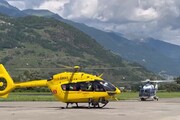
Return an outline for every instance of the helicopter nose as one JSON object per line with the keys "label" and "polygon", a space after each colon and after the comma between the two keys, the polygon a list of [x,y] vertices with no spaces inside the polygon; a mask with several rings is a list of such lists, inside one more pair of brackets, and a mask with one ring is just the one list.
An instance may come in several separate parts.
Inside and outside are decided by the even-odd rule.
{"label": "helicopter nose", "polygon": [[119,90],[120,89],[116,87],[116,92],[115,90],[116,94],[120,94],[122,92]]}
{"label": "helicopter nose", "polygon": [[107,92],[109,96],[114,96],[116,94],[120,94],[121,92],[116,86],[116,90],[114,91],[109,91]]}

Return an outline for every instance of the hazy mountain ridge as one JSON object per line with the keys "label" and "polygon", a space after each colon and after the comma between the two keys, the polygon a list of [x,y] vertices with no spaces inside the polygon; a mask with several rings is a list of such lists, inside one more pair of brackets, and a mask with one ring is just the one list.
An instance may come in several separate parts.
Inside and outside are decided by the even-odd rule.
{"label": "hazy mountain ridge", "polygon": [[7,1],[3,0],[1,0],[0,3],[0,11],[3,15],[4,14],[15,17],[21,17],[27,15],[21,11],[17,8],[13,6],[10,5]]}
{"label": "hazy mountain ridge", "polygon": [[147,39],[143,42],[139,40],[129,40],[123,37],[118,35],[115,33],[104,32],[91,27],[88,27],[82,24],[72,23],[72,24],[86,33],[96,40],[107,49],[109,49],[114,52],[118,54],[122,57],[133,62],[136,62],[144,66],[148,69],[157,73],[162,71],[166,71],[168,73],[166,74],[179,75],[180,73],[180,64],[179,66],[180,58],[180,46],[175,45],[151,38],[145,38]]}
{"label": "hazy mountain ridge", "polygon": [[[28,16],[29,15],[43,16],[48,17],[52,17],[68,24],[72,25],[87,34],[93,38],[107,49],[108,49],[126,59],[143,65],[149,69],[155,72],[159,72],[163,70],[166,71],[171,74],[180,74],[180,66],[176,63],[180,60],[178,56],[179,56],[179,46],[175,46],[176,50],[175,49],[174,51],[174,45],[172,45],[168,43],[161,42],[158,40],[154,40],[155,41],[153,42],[149,42],[154,41],[150,38],[148,42],[142,42],[132,41],[127,39],[122,36],[118,35],[115,33],[110,33],[98,30],[94,28],[89,27],[83,24],[76,23],[68,20],[66,20],[56,14],[53,13],[47,10],[25,10],[20,12]],[[174,53],[175,50],[176,54],[171,54]],[[157,48],[160,47],[160,49]],[[170,48],[168,47],[171,46]]]}
{"label": "hazy mountain ridge", "polygon": [[[104,77],[112,82],[116,82],[120,80],[124,77],[128,80],[141,80],[155,75],[153,73],[149,72],[142,68],[137,69],[133,69],[133,67],[140,67],[137,65],[128,63],[128,62],[122,59],[118,56],[105,49],[94,40],[87,35],[75,28],[65,23],[53,19],[41,17],[31,16],[17,18],[13,18],[0,15],[0,19],[3,19],[4,22],[10,24],[0,24],[0,56],[1,54],[0,62],[6,66],[13,76],[17,75],[17,70],[13,71],[13,69],[20,68],[25,68],[25,70],[31,70],[31,68],[39,68],[38,70],[44,77],[64,70],[63,68],[61,71],[61,66],[70,66],[79,65],[83,67],[95,67],[98,69],[98,66],[107,68],[110,67],[124,67],[122,68],[110,69],[102,70],[90,70],[90,72],[96,73],[100,73],[104,72]],[[55,70],[50,68],[56,68]],[[39,69],[44,68],[43,70]]]}

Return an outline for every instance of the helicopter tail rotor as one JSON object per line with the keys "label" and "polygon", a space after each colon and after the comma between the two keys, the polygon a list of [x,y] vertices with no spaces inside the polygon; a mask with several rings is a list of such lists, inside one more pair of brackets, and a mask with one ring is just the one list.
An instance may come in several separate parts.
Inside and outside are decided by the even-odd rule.
{"label": "helicopter tail rotor", "polygon": [[10,91],[12,91],[14,88],[14,83],[12,79],[2,64],[0,64],[0,98],[7,98]]}

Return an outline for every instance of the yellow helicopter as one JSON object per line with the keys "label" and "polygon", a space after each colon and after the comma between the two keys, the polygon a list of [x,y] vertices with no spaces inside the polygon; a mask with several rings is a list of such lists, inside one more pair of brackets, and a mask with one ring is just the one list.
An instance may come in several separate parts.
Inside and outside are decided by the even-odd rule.
{"label": "yellow helicopter", "polygon": [[66,108],[68,108],[68,106],[71,102],[71,104],[75,103],[78,108],[78,103],[88,103],[88,108],[102,108],[108,104],[109,100],[109,99],[114,97],[114,95],[119,94],[122,92],[116,87],[112,84],[106,81],[101,78],[102,75],[98,76],[82,72],[79,71],[80,67],[79,66],[75,66],[73,72],[63,72],[58,74],[52,75],[54,76],[50,79],[38,80],[33,80],[26,82],[14,83],[12,79],[2,64],[0,64],[0,97],[5,98],[7,98],[9,93],[10,92],[14,89],[16,88],[37,87],[41,87],[46,86],[50,89],[52,93],[58,100],[62,102],[67,103]]}

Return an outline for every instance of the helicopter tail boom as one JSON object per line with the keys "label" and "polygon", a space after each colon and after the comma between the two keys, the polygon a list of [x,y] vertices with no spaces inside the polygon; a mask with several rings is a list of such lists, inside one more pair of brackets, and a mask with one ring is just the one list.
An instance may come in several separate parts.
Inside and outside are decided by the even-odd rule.
{"label": "helicopter tail boom", "polygon": [[9,93],[10,92],[14,89],[16,88],[20,88],[33,87],[40,87],[47,86],[47,80],[35,80],[26,82],[14,83],[13,80],[6,70],[5,68],[1,63],[0,66],[0,98],[7,98]]}
{"label": "helicopter tail boom", "polygon": [[11,91],[15,88],[14,83],[12,79],[2,64],[0,64],[0,97],[3,98],[7,98],[10,91]]}
{"label": "helicopter tail boom", "polygon": [[15,88],[21,88],[34,87],[43,87],[47,86],[47,80],[46,79],[44,80],[34,80],[26,82],[15,83]]}

